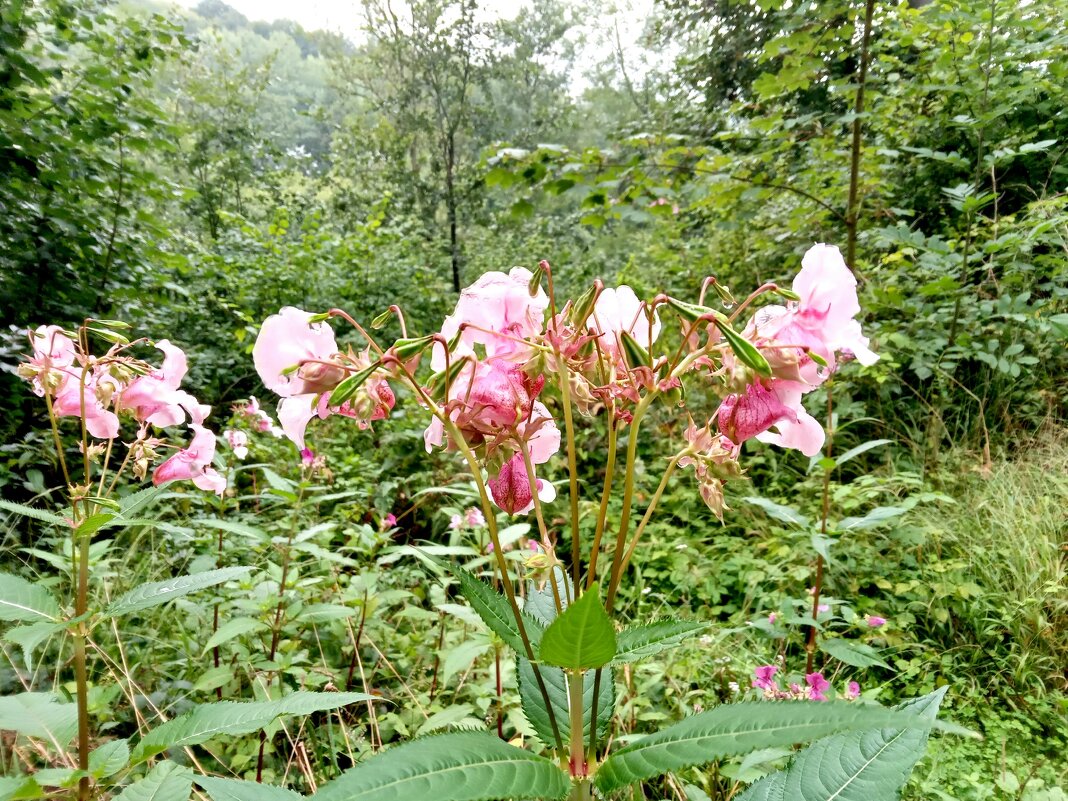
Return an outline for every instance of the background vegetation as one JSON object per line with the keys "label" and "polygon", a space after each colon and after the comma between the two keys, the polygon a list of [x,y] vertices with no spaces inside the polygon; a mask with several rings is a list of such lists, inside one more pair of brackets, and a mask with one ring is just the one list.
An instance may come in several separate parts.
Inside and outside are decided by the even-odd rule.
{"label": "background vegetation", "polygon": [[[366,0],[364,31],[352,40],[286,23],[251,22],[218,0],[184,13],[90,0],[0,0],[0,441],[0,485],[5,499],[44,505],[61,500],[40,406],[13,373],[29,326],[104,317],[129,320],[140,334],[177,341],[190,352],[191,385],[222,425],[232,403],[263,392],[248,356],[260,321],[285,304],[315,310],[338,306],[367,319],[400,302],[414,330],[435,331],[460,287],[485,271],[549,259],[565,291],[595,278],[694,296],[707,274],[737,288],[789,276],[814,240],[850,248],[879,362],[834,380],[835,451],[879,440],[833,473],[832,514],[868,519],[836,544],[825,585],[840,626],[877,614],[890,622],[866,638],[887,650],[886,664],[850,669],[870,696],[889,702],[948,684],[947,714],[985,735],[981,742],[937,738],[909,787],[909,798],[1064,800],[1068,771],[1068,597],[1065,578],[1068,537],[1068,354],[1068,3],[994,0],[900,4],[831,0],[819,3],[659,0],[638,47],[626,48],[596,4],[535,0],[509,20],[489,20],[466,0],[415,0],[397,17],[385,2]],[[366,433],[331,420],[314,434],[325,465],[309,478],[290,444],[258,437],[222,505],[179,492],[170,524],[100,548],[94,593],[109,597],[141,582],[215,564],[218,532],[226,530],[225,562],[261,566],[258,582],[216,599],[229,636],[205,639],[216,606],[184,603],[94,652],[99,666],[117,678],[92,699],[105,733],[123,737],[195,700],[262,694],[265,675],[305,689],[366,689],[396,701],[390,708],[268,738],[267,777],[305,789],[378,745],[451,726],[496,721],[495,642],[402,548],[429,540],[476,568],[483,557],[478,528],[449,529],[449,519],[469,504],[469,487],[450,458],[427,458],[412,406]],[[626,609],[713,621],[714,632],[666,661],[650,661],[623,674],[616,729],[625,734],[727,699],[759,663],[804,657],[788,619],[813,582],[813,552],[792,518],[819,515],[821,472],[798,454],[755,448],[722,527],[685,481],[673,485],[636,561],[643,589],[624,599]],[[646,798],[723,799],[783,756],[770,754],[763,765],[727,763],[646,787]],[[4,570],[30,576],[64,567],[63,544],[12,518],[0,542]],[[61,687],[71,679],[40,652],[64,653],[57,637],[31,655],[4,641],[0,689]],[[250,737],[207,752],[215,769],[255,773],[259,742]],[[592,425],[579,455],[593,484],[603,469],[602,432]],[[505,705],[500,726],[507,736],[531,733],[517,706]],[[33,762],[13,741],[0,740],[4,770]],[[676,418],[663,417],[662,436],[680,436]],[[828,402],[823,389],[810,394],[814,414]]]}

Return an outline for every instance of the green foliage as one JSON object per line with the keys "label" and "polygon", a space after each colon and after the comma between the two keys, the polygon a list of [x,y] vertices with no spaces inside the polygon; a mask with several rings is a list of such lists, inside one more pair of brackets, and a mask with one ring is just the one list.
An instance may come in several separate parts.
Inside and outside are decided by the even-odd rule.
{"label": "green foliage", "polygon": [[167,759],[158,764],[143,778],[134,782],[122,790],[115,798],[121,801],[187,801],[191,792],[194,774],[189,767],[179,765]]}
{"label": "green foliage", "polygon": [[615,630],[600,600],[597,583],[556,617],[545,631],[540,644],[539,657],[546,663],[576,671],[603,667],[612,661],[617,651]]}
{"label": "green foliage", "polygon": [[177,577],[163,581],[146,583],[131,590],[111,603],[104,611],[105,616],[115,617],[161,605],[198,590],[213,586],[247,575],[252,569],[245,567],[230,567],[195,574]]}
{"label": "green foliage", "polygon": [[0,573],[0,620],[36,623],[53,623],[58,620],[60,613],[59,604],[49,591],[41,586],[14,575]]}
{"label": "green foliage", "polygon": [[25,692],[0,698],[0,727],[26,736],[39,738],[60,749],[64,748],[73,737],[77,728],[77,713],[74,704],[59,701],[53,694],[41,692]]}
{"label": "green foliage", "polygon": [[[786,798],[810,801],[837,799],[844,801],[896,801],[904,784],[915,765],[924,754],[929,731],[922,728],[885,728],[874,731],[839,734],[818,741],[796,755],[787,770],[770,775],[755,784],[739,797],[739,801],[781,801]],[[896,709],[917,712],[933,722],[947,690],[943,688],[928,695],[899,705]]]}
{"label": "green foliage", "polygon": [[698,714],[638,740],[611,754],[601,765],[596,778],[597,787],[607,792],[671,771],[690,766],[704,764],[714,759],[764,748],[789,745],[826,736],[833,733],[899,726],[912,726],[925,731],[930,725],[914,715],[861,705],[832,702],[818,704],[802,701],[798,702],[730,704]]}
{"label": "green foliage", "polygon": [[569,777],[550,761],[504,743],[489,733],[467,732],[433,736],[395,747],[350,770],[318,790],[313,797],[318,801],[383,801],[400,797],[435,798],[444,801],[487,801],[500,798],[531,799],[561,799],[569,792]]}

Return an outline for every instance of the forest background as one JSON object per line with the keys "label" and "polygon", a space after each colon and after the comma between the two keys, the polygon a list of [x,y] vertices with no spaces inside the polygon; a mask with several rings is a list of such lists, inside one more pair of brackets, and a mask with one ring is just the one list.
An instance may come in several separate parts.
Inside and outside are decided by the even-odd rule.
{"label": "forest background", "polygon": [[[880,664],[864,665],[864,686],[884,702],[949,684],[948,715],[984,734],[984,741],[937,739],[912,781],[908,798],[1059,800],[1068,777],[1068,599],[1065,580],[1068,533],[1068,354],[1068,1],[946,3],[657,1],[635,46],[595,3],[535,0],[509,19],[489,19],[466,0],[414,0],[400,12],[381,0],[364,4],[365,29],[351,40],[286,22],[252,22],[217,0],[183,11],[82,0],[2,0],[0,14],[0,479],[5,500],[47,504],[60,480],[40,406],[14,374],[31,326],[101,317],[128,320],[140,335],[177,341],[190,353],[190,387],[220,415],[251,394],[266,400],[249,357],[260,321],[286,304],[316,311],[338,306],[364,320],[399,302],[414,329],[431,330],[481,272],[549,260],[566,293],[595,279],[695,297],[706,274],[738,288],[789,277],[812,242],[839,243],[861,282],[865,323],[881,361],[834,380],[834,449],[858,452],[835,468],[830,490],[835,513],[867,521],[836,541],[828,587],[853,613],[885,616]],[[469,548],[448,522],[468,504],[470,488],[451,459],[424,455],[420,422],[401,412],[364,433],[328,421],[313,446],[326,460],[319,493],[297,513],[310,528],[298,575],[341,569],[363,577],[350,605],[373,641],[393,632],[396,664],[372,658],[371,680],[394,692],[402,675],[423,714],[393,708],[376,719],[379,743],[483,718],[494,696],[491,641],[422,590],[423,573],[396,549],[414,541]],[[758,449],[748,456],[749,481],[731,489],[722,526],[689,488],[672,488],[642,549],[640,584],[627,608],[714,621],[718,634],[632,672],[616,715],[631,732],[731,696],[731,682],[747,686],[754,666],[791,651],[785,634],[765,619],[804,597],[815,568],[802,518],[818,516],[822,470],[797,453]],[[166,619],[167,635],[128,635],[134,670],[153,672],[144,692],[161,708],[235,686],[262,666],[234,634],[230,666],[209,676],[172,645],[197,631],[195,606]],[[144,548],[107,554],[103,578],[129,587],[210,555],[215,532],[196,524],[211,504],[190,494]],[[338,687],[352,682],[351,665],[310,645],[342,622],[298,608],[316,597],[315,583],[293,584],[280,644],[293,677],[324,670]],[[724,798],[763,768],[739,760],[648,789],[651,797]],[[32,574],[60,548],[13,518],[4,525],[0,557],[6,569]],[[300,476],[300,457],[290,443],[261,440],[252,449],[274,489]],[[236,511],[267,532],[284,530],[292,510],[247,501]],[[591,482],[603,471],[596,427],[579,453]],[[0,688],[14,687],[22,656],[7,642]],[[132,725],[126,700],[98,698],[117,728]],[[280,558],[269,541],[240,547],[269,568]],[[227,755],[232,770],[256,758],[252,740]],[[261,491],[251,469],[239,479],[250,496]],[[813,414],[828,406],[825,390],[810,393]],[[277,745],[277,776],[290,757]],[[665,416],[663,436],[681,435]]]}

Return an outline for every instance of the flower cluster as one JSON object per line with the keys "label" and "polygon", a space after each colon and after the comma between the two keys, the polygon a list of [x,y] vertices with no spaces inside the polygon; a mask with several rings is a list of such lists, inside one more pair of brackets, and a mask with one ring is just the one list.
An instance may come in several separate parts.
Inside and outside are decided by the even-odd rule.
{"label": "flower cluster", "polygon": [[[488,473],[487,489],[494,503],[509,514],[523,514],[556,498],[556,488],[541,474],[562,445],[556,404],[569,405],[585,416],[605,412],[615,430],[637,426],[654,397],[682,406],[684,379],[706,381],[723,400],[701,427],[690,419],[685,446],[671,464],[693,468],[703,500],[717,516],[723,515],[723,483],[742,474],[737,460],[742,442],[754,438],[815,455],[825,441],[822,427],[802,406],[802,397],[828,379],[840,362],[854,358],[866,365],[876,360],[855,318],[860,311],[854,279],[836,247],[817,245],[806,254],[791,291],[765,284],[730,315],[662,295],[643,301],[630,286],[604,287],[599,281],[579,298],[557,307],[549,265],[486,273],[462,292],[454,309],[434,335],[402,339],[384,349],[342,311],[317,315],[288,306],[264,322],[252,354],[263,383],[282,398],[277,412],[283,431],[303,452],[307,425],[314,417],[348,416],[364,427],[388,415],[396,402],[390,381],[406,382],[432,417],[423,434],[426,451],[442,448],[461,451]],[[326,319],[339,316],[352,323],[367,342],[366,349],[340,348]],[[787,297],[787,305],[764,305],[739,332],[734,329],[737,316],[765,291]],[[661,346],[662,311],[674,312],[682,325],[680,346]],[[415,378],[419,359],[429,349],[431,376]],[[726,304],[729,292],[717,287]],[[548,294],[541,284],[548,275]]]}
{"label": "flower cluster", "polygon": [[163,442],[151,434],[150,427],[164,428],[187,424],[192,435],[189,445],[179,450],[156,468],[152,480],[157,484],[179,479],[190,480],[199,488],[222,494],[227,482],[212,466],[216,444],[215,437],[203,424],[211,409],[180,387],[188,369],[187,357],[183,350],[166,340],[156,341],[155,346],[164,356],[158,368],[128,354],[131,344],[124,337],[106,329],[97,329],[115,344],[103,355],[95,356],[87,349],[85,330],[80,333],[68,333],[58,326],[45,324],[29,334],[32,356],[18,367],[18,374],[30,382],[35,394],[45,398],[51,412],[56,418],[73,417],[82,419],[88,437],[103,440],[115,440],[120,436],[120,416],[133,418],[139,425],[135,440],[128,445],[134,474],[143,479]]}
{"label": "flower cluster", "polygon": [[[792,682],[785,688],[780,685],[776,677],[779,667],[775,665],[763,665],[755,669],[751,687],[762,691],[764,698],[771,700],[801,700],[826,701],[836,696],[829,681],[819,672],[805,674],[803,686],[800,682]],[[849,681],[843,696],[846,700],[854,700],[860,696],[860,685],[854,681]]]}

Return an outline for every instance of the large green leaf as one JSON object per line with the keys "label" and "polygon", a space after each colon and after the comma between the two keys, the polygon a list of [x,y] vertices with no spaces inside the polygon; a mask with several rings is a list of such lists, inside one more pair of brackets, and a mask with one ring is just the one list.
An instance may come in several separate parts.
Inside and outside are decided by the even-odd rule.
{"label": "large green leaf", "polygon": [[600,767],[596,777],[597,786],[605,792],[682,768],[706,763],[720,757],[738,755],[761,748],[791,745],[842,732],[893,726],[929,727],[930,721],[909,713],[848,702],[783,701],[779,702],[747,702],[725,705],[693,716],[637,741],[610,755]]}
{"label": "large green leaf", "polygon": [[203,788],[212,801],[299,801],[305,797],[296,792],[285,788],[249,781],[201,776],[197,776],[195,780],[198,785]]}
{"label": "large green leaf", "polygon": [[621,664],[635,661],[670,649],[685,639],[709,628],[709,624],[695,621],[658,621],[650,624],[628,627],[617,634],[617,651],[612,664]]}
{"label": "large green leaf", "polygon": [[368,760],[321,787],[312,797],[315,801],[396,801],[403,799],[442,801],[490,801],[498,799],[561,799],[570,789],[570,778],[549,760],[510,745],[488,732],[459,732],[427,737],[394,747]]}
{"label": "large green leaf", "polygon": [[[452,570],[458,578],[461,592],[488,627],[518,654],[525,655],[526,651],[511,606],[505,597],[461,567],[453,566]],[[542,628],[532,616],[522,613],[524,627],[533,650],[536,655],[542,634]]]}
{"label": "large green leaf", "polygon": [[102,778],[112,776],[124,768],[129,763],[130,751],[127,741],[123,739],[115,739],[107,742],[93,750],[89,756],[89,765],[90,773],[96,778]]}
{"label": "large green leaf", "polygon": [[106,608],[104,614],[113,617],[163,604],[192,592],[222,583],[246,574],[253,569],[249,567],[228,567],[194,574],[179,576],[168,580],[143,584],[135,588],[114,601]]}
{"label": "large green leaf", "polygon": [[877,666],[885,668],[890,667],[879,655],[875,649],[866,644],[841,638],[831,638],[819,641],[820,649],[835,658],[849,665],[856,667],[866,667]]}
{"label": "large green leaf", "polygon": [[143,778],[127,787],[115,797],[114,801],[188,801],[192,789],[193,773],[191,769],[169,761],[163,761],[157,765]]}
{"label": "large green leaf", "polygon": [[[788,768],[763,778],[740,795],[737,801],[897,801],[901,789],[917,761],[923,756],[929,732],[924,728],[882,728],[877,730],[844,733],[821,739],[796,755]],[[944,687],[930,694],[897,706],[897,710],[913,712],[929,720],[934,719],[946,691]]]}
{"label": "large green leaf", "polygon": [[[543,743],[550,747],[555,745],[550,720],[530,662],[522,657],[517,657],[517,677],[523,713]],[[542,664],[540,669],[564,746],[569,742],[569,704],[565,673],[561,668]],[[598,695],[597,715],[598,719],[598,738],[606,734],[614,712],[614,683],[611,669],[605,669],[602,674]],[[595,672],[587,671],[583,677],[584,722],[585,740],[589,739]]]}
{"label": "large green leaf", "polygon": [[50,693],[36,692],[23,693],[0,697],[0,730],[10,730],[24,735],[48,740],[59,749],[64,749],[77,732],[77,714],[76,705],[72,703],[61,703]]}
{"label": "large green leaf", "polygon": [[597,583],[559,615],[545,631],[541,641],[540,656],[543,662],[572,670],[581,670],[602,667],[612,661],[616,653],[616,637],[614,627],[599,598]]}
{"label": "large green leaf", "polygon": [[338,708],[361,701],[381,700],[363,693],[313,692],[299,691],[278,700],[255,702],[220,702],[204,704],[153,729],[139,743],[135,751],[135,761],[139,761],[172,747],[180,747],[202,743],[220,735],[243,735],[265,728],[279,716],[288,714],[301,715]]}
{"label": "large green leaf", "polygon": [[22,649],[27,668],[32,668],[33,651],[51,637],[66,630],[67,626],[66,622],[57,622],[41,621],[11,628],[3,634],[3,639],[16,645]]}
{"label": "large green leaf", "polygon": [[47,589],[16,575],[0,572],[0,621],[17,621],[34,623],[45,622],[56,622],[61,614],[59,603]]}

